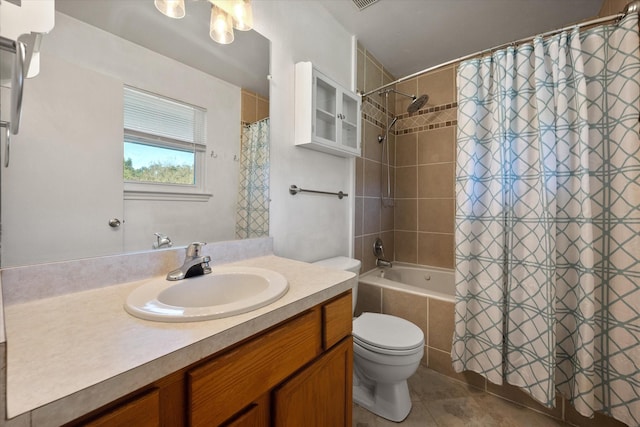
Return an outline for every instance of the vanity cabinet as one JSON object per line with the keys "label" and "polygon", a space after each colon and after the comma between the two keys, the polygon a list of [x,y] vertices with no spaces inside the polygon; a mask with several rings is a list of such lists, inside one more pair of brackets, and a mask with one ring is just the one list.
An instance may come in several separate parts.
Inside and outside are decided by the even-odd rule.
{"label": "vanity cabinet", "polygon": [[170,375],[109,405],[68,424],[70,426],[85,425],[94,427],[109,426],[165,426],[169,427],[190,426],[260,427],[275,426],[351,426],[352,384],[351,291],[339,296],[295,316],[272,328]]}
{"label": "vanity cabinet", "polygon": [[350,338],[342,341],[315,362],[288,380],[276,389],[273,394],[273,425],[278,427],[297,426],[314,427],[337,426],[351,426],[351,405],[345,404],[352,400],[352,386],[351,365],[353,358],[353,345]]}
{"label": "vanity cabinet", "polygon": [[300,62],[295,65],[295,144],[301,146],[343,157],[361,156],[361,101],[360,96],[343,87],[333,80],[313,67],[312,62]]}
{"label": "vanity cabinet", "polygon": [[86,427],[102,427],[125,426],[152,427],[160,427],[160,406],[159,392],[157,388],[154,388],[145,394],[126,403],[120,404],[113,409],[86,423]]}

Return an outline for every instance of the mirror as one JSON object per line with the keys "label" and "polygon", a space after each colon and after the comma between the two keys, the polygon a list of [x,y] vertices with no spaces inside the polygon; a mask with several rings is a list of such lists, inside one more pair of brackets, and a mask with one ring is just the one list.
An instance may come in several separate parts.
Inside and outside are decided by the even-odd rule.
{"label": "mirror", "polygon": [[[236,229],[239,193],[243,171],[241,143],[246,124],[268,115],[269,41],[254,31],[235,31],[235,41],[228,45],[219,45],[209,38],[209,3],[205,1],[186,1],[187,16],[179,20],[168,18],[156,10],[152,1],[56,0],[56,28],[42,39],[39,75],[26,81],[20,134],[12,136],[9,168],[2,168],[2,252],[0,261],[3,267],[49,262],[150,250],[157,241],[156,232],[169,236],[175,248],[198,240],[212,242],[243,237]],[[125,85],[206,110],[206,146],[203,150],[204,188],[187,190],[179,186],[161,190],[153,186],[128,192],[123,182],[123,93]],[[4,116],[8,90],[3,80],[1,112]],[[258,132],[267,137],[268,152],[268,128],[263,124]],[[268,207],[259,216],[268,223]],[[268,169],[268,154],[259,169]],[[264,185],[268,193],[268,174]],[[254,118],[240,117],[248,113]]]}

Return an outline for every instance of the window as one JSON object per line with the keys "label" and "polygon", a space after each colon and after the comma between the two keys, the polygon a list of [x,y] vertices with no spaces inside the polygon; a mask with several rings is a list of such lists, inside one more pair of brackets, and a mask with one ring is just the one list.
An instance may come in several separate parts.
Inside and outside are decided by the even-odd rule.
{"label": "window", "polygon": [[204,196],[204,156],[206,148],[205,133],[206,135],[205,109],[129,87],[124,87],[124,143],[123,176],[125,187],[125,198],[161,198],[174,199],[176,195],[190,194]]}

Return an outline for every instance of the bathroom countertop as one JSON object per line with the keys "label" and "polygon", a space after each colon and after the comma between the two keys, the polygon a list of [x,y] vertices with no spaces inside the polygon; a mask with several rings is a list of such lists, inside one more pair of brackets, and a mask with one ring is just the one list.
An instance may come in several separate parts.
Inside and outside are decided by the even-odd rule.
{"label": "bathroom countertop", "polygon": [[129,293],[149,279],[29,302],[5,307],[5,319],[7,347],[7,414],[11,418],[30,411],[33,426],[59,425],[105,404],[272,326],[351,288],[353,273],[332,270],[271,255],[228,264],[267,268],[283,274],[289,280],[289,290],[281,299],[255,311],[222,319],[185,323],[166,323],[141,320],[126,313],[123,306]]}

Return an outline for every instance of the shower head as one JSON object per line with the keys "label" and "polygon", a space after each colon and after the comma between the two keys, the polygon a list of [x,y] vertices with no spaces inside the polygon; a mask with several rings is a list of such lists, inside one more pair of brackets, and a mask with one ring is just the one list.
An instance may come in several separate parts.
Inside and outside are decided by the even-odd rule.
{"label": "shower head", "polygon": [[427,103],[429,96],[425,94],[420,96],[406,94],[395,89],[391,88],[379,92],[379,96],[384,94],[387,95],[391,92],[413,99],[412,100],[407,109],[407,113],[415,113]]}
{"label": "shower head", "polygon": [[420,96],[416,98],[414,95],[413,100],[408,107],[407,110],[408,113],[414,113],[416,112],[426,104],[429,98],[429,96],[425,94]]}

